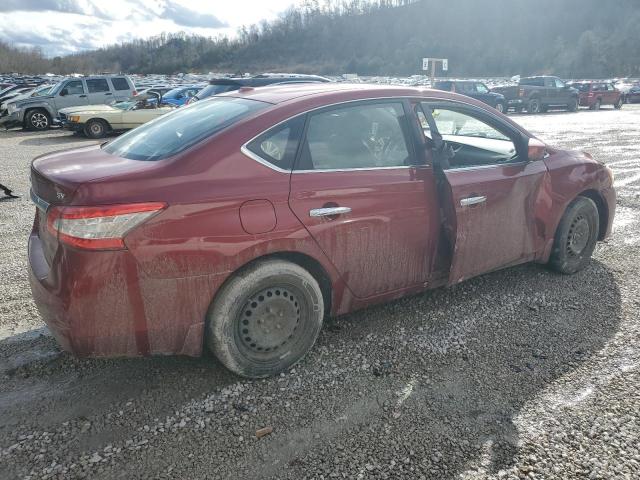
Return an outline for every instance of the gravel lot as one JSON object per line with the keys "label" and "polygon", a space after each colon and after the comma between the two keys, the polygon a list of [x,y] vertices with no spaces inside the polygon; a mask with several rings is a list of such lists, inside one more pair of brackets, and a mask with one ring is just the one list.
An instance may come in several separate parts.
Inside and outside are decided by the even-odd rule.
{"label": "gravel lot", "polygon": [[[614,168],[619,196],[614,234],[608,243],[599,245],[590,268],[572,277],[560,276],[532,264],[486,275],[450,289],[441,289],[349,315],[326,325],[313,352],[292,371],[275,378],[255,382],[240,380],[225,371],[214,359],[162,358],[81,361],[59,351],[43,325],[32,302],[27,279],[26,240],[35,210],[28,200],[28,166],[32,158],[46,152],[88,144],[88,140],[59,131],[48,133],[0,132],[0,181],[22,193],[21,200],[0,202],[0,226],[3,241],[0,252],[0,478],[210,478],[233,479],[283,478],[582,479],[640,479],[640,277],[637,270],[640,251],[640,105],[614,110],[512,117],[555,146],[585,149]],[[256,430],[271,426],[273,433],[257,439]]]}

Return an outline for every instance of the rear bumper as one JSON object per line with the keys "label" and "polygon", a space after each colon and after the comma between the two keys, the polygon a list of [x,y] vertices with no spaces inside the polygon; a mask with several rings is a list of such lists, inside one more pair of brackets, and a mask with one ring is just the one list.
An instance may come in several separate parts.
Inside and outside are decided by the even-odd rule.
{"label": "rear bumper", "polygon": [[215,291],[222,281],[209,276],[172,279],[168,278],[149,278],[140,271],[132,253],[128,250],[110,251],[81,251],[60,245],[49,265],[46,259],[41,239],[35,229],[28,241],[29,276],[33,298],[41,316],[62,348],[78,356],[107,357],[144,356],[152,354],[172,354],[199,356],[202,352],[206,311]]}

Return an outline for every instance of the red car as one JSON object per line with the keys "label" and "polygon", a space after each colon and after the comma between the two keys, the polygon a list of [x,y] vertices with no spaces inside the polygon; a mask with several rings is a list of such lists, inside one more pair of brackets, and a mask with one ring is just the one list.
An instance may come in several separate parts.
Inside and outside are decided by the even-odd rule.
{"label": "red car", "polygon": [[579,91],[579,106],[589,107],[592,110],[599,110],[601,106],[608,105],[612,105],[616,109],[621,109],[624,103],[624,99],[622,93],[616,89],[612,83],[608,82],[583,81],[571,83],[570,86]]}
{"label": "red car", "polygon": [[184,107],[104,144],[47,155],[32,163],[32,197],[38,208],[29,243],[30,277],[35,302],[61,347],[78,355],[117,356],[160,354],[201,355],[206,345],[230,370],[247,377],[265,377],[290,367],[312,347],[326,315],[337,315],[435,287],[454,284],[483,273],[526,262],[546,263],[559,272],[574,273],[586,266],[597,242],[609,235],[616,205],[611,171],[586,153],[563,151],[549,147],[492,107],[455,93],[415,88],[310,84],[284,87],[247,88]]}

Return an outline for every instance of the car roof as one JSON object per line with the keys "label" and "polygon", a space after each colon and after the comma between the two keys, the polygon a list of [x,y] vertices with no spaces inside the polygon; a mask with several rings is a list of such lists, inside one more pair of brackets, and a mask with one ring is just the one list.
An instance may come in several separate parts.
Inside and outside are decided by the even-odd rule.
{"label": "car roof", "polygon": [[[468,102],[470,99],[454,93],[420,87],[409,87],[374,84],[326,83],[302,83],[290,85],[277,85],[261,87],[244,87],[239,90],[228,92],[219,96],[241,97],[273,104],[283,103],[303,97],[322,97],[328,104],[335,99],[336,102],[369,98],[386,98],[420,96],[433,96],[445,99],[463,99]],[[472,99],[469,103],[476,103]]]}

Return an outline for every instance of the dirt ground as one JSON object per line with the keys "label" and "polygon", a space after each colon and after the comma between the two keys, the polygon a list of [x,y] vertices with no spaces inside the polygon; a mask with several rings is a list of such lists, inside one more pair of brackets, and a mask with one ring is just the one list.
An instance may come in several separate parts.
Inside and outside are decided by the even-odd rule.
{"label": "dirt ground", "polygon": [[[302,478],[559,479],[640,479],[640,165],[640,104],[619,110],[511,116],[553,146],[586,150],[615,170],[618,201],[614,232],[610,241],[599,245],[589,268],[574,276],[558,276],[537,265],[525,265],[482,276],[450,289],[437,290],[345,316],[326,324],[313,351],[293,371],[255,383],[234,377],[209,356],[197,359],[175,357],[105,360],[77,359],[60,352],[41,321],[30,295],[27,277],[26,242],[35,210],[28,197],[30,161],[37,155],[92,142],[59,130],[48,133],[0,132],[0,182],[17,190],[20,200],[0,202],[0,478],[138,478],[231,479]],[[271,426],[272,433],[258,440],[256,430]]]}

